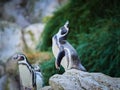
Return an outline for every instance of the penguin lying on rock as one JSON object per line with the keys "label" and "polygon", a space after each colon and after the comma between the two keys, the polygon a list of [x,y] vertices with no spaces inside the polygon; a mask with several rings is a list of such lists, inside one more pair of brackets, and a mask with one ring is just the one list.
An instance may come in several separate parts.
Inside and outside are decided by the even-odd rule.
{"label": "penguin lying on rock", "polygon": [[53,36],[52,39],[52,50],[55,57],[56,58],[55,65],[57,69],[60,69],[60,65],[62,65],[65,70],[65,71],[71,69],[76,69],[84,71],[86,71],[86,70],[82,64],[81,63],[78,55],[76,51],[70,44],[66,39],[67,37],[67,35],[69,31],[68,26],[69,22],[67,21],[64,26],[63,26],[59,29],[58,33]]}
{"label": "penguin lying on rock", "polygon": [[13,56],[13,59],[18,61],[18,65],[19,71],[20,79],[22,86],[21,85],[21,90],[31,90],[35,89],[36,90],[40,90],[41,89],[43,84],[42,75],[40,71],[35,69],[34,68],[28,61],[26,56],[23,54],[17,54]]}

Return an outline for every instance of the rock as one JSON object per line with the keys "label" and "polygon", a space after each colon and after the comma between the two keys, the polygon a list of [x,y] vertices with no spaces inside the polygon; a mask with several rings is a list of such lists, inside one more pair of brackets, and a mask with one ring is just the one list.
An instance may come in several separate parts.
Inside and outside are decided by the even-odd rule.
{"label": "rock", "polygon": [[18,77],[14,76],[11,76],[5,75],[1,77],[0,80],[0,90],[20,90],[20,81],[17,79],[20,77],[16,76]]}
{"label": "rock", "polygon": [[50,87],[52,86],[46,86],[41,89],[42,90],[54,90]]}
{"label": "rock", "polygon": [[[1,77],[0,82],[0,86],[2,86],[2,89],[0,89],[1,90],[7,90],[5,89],[12,90],[20,90],[20,83],[18,69],[17,61],[13,60],[12,57],[10,57],[5,64],[5,74]],[[2,78],[5,77],[7,78]]]}
{"label": "rock", "polygon": [[23,45],[22,36],[21,29],[18,25],[4,21],[1,21],[0,24],[0,61],[6,62],[8,59],[9,58],[14,54],[17,52],[22,52],[23,50]]}
{"label": "rock", "polygon": [[28,19],[29,21],[34,23],[35,22],[41,22],[43,18],[47,16],[47,17],[51,16],[50,17],[53,15],[53,11],[54,13],[57,9],[58,10],[59,7],[62,7],[60,6],[66,3],[67,3],[68,0],[38,0],[34,1],[36,0],[32,1],[34,0],[29,0],[28,4],[27,2],[27,7],[26,7],[28,11],[29,15],[28,14]]}
{"label": "rock", "polygon": [[[7,80],[6,85],[8,89],[9,87],[9,90],[20,90],[20,82],[19,77],[18,66],[17,61],[13,60],[12,57],[10,57],[5,64],[5,71],[6,71],[4,76],[7,76]],[[2,90],[7,90],[5,89],[4,89]],[[5,88],[5,87],[4,86],[4,88]]]}
{"label": "rock", "polygon": [[7,75],[5,75],[1,77],[0,80],[0,90],[5,90],[7,81]]}
{"label": "rock", "polygon": [[40,37],[45,25],[40,23],[35,23],[37,24],[32,24],[29,26],[23,29],[24,35],[24,40],[26,44],[29,49],[35,50],[36,46],[38,43]]}
{"label": "rock", "polygon": [[63,75],[59,75],[57,74],[51,77],[49,81],[50,86],[54,89],[52,90],[120,90],[120,78],[113,78],[109,76],[105,75],[101,73],[93,73],[85,72],[73,69],[66,71]]}
{"label": "rock", "polygon": [[5,64],[5,68],[6,74],[10,76],[14,76],[14,75],[18,74],[18,68],[17,59],[16,61],[11,58],[13,57],[10,57]]}
{"label": "rock", "polygon": [[14,22],[22,27],[25,27],[33,23],[42,22],[42,18],[44,17],[53,15],[54,14],[52,13],[58,9],[58,7],[62,6],[59,4],[64,4],[64,3],[68,1],[66,0],[6,0],[6,2],[1,4],[0,7],[1,5],[0,12],[0,16],[2,17],[0,17],[2,20],[6,20],[12,22]]}
{"label": "rock", "polygon": [[9,90],[23,90],[21,89],[20,88],[20,82],[18,78],[20,78],[18,76],[14,77],[16,76],[9,76],[8,79],[8,83],[9,81],[8,86]]}
{"label": "rock", "polygon": [[5,73],[4,68],[1,64],[0,67],[0,77]]}
{"label": "rock", "polygon": [[0,62],[0,77],[4,75],[5,73],[5,65],[1,60]]}
{"label": "rock", "polygon": [[11,22],[14,22],[22,27],[28,26],[30,23],[25,16],[26,12],[27,14],[26,8],[21,6],[22,3],[24,3],[24,0],[12,0],[10,1],[5,3],[3,7],[3,11],[5,12],[2,12],[2,15],[3,19]]}

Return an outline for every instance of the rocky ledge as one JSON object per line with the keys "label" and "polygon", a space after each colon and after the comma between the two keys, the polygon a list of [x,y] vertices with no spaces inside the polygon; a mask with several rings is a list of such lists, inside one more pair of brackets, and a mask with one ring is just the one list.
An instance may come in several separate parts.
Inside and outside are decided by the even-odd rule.
{"label": "rocky ledge", "polygon": [[114,78],[101,73],[93,73],[85,72],[73,69],[71,70],[66,71],[63,75],[59,75],[57,74],[53,76],[49,79],[49,84],[50,84],[49,88],[47,85],[47,89],[45,87],[41,90],[116,90],[120,90],[120,78]]}

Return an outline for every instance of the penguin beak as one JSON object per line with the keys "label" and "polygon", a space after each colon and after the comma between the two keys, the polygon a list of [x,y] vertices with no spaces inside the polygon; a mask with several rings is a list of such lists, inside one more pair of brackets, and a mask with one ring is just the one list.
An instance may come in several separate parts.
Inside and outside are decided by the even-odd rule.
{"label": "penguin beak", "polygon": [[67,31],[69,31],[68,24],[69,26],[69,21],[66,21],[65,25],[63,26],[65,27]]}
{"label": "penguin beak", "polygon": [[13,56],[14,61],[15,60],[18,59],[18,55],[17,54]]}
{"label": "penguin beak", "polygon": [[17,54],[16,53],[13,57],[13,60],[19,60],[20,58],[21,57]]}

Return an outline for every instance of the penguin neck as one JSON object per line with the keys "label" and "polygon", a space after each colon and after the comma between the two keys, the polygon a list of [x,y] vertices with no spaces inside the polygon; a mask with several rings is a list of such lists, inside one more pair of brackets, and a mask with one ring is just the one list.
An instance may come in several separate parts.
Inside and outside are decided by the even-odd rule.
{"label": "penguin neck", "polygon": [[66,40],[59,40],[60,45],[61,44],[65,44],[66,42]]}
{"label": "penguin neck", "polygon": [[27,61],[18,61],[18,65],[21,65],[27,67],[27,68],[31,73],[32,68],[33,68],[30,63],[26,60]]}
{"label": "penguin neck", "polygon": [[61,44],[65,44],[66,42],[67,36],[62,36],[64,37],[59,38],[59,43]]}
{"label": "penguin neck", "polygon": [[32,75],[33,71],[32,73],[32,67],[26,62],[18,62],[19,71],[20,77],[21,82],[24,88],[25,87],[32,88]]}

